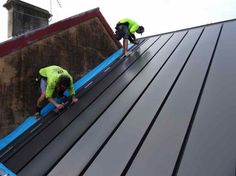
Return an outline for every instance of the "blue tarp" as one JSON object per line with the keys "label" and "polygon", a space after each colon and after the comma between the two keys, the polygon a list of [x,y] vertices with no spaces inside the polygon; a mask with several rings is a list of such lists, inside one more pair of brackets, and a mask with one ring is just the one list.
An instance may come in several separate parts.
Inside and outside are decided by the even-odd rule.
{"label": "blue tarp", "polygon": [[[99,73],[107,67],[112,63],[118,58],[122,55],[122,53],[123,49],[120,49],[107,58],[101,63],[96,67],[89,72],[81,78],[81,79],[74,83],[74,87],[75,91],[77,91],[83,86],[96,76]],[[0,150],[2,149],[19,136],[37,122],[37,119],[34,117],[36,116],[30,116],[19,126],[12,132],[8,135],[1,139],[0,140]],[[55,109],[55,106],[50,103],[48,103],[41,111],[41,116],[43,117],[45,116],[54,109]],[[69,94],[68,90],[66,91],[65,92],[65,96],[69,96]],[[58,102],[60,102],[62,101],[58,98],[54,99]]]}
{"label": "blue tarp", "polygon": [[0,149],[4,148],[6,145],[12,141],[17,137],[22,134],[25,130],[29,128],[38,121],[36,119],[34,116],[31,116],[29,117],[20,125],[12,132],[8,135],[0,140]]}
{"label": "blue tarp", "polygon": [[0,176],[16,176],[16,174],[15,174],[7,168],[1,163],[0,164]]}

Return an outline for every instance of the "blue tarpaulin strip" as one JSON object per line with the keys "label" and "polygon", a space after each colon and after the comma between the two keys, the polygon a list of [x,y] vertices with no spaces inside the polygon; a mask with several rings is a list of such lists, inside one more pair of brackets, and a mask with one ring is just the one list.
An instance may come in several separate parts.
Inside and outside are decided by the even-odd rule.
{"label": "blue tarpaulin strip", "polygon": [[[75,91],[76,91],[91,80],[95,76],[105,68],[113,62],[119,57],[122,55],[122,49],[120,49],[118,50],[110,56],[97,66],[81,78],[81,79],[74,83],[74,87]],[[50,103],[48,103],[41,111],[41,116],[45,116],[54,109],[55,109],[55,106]],[[64,94],[64,95],[68,97],[70,95],[68,90],[66,90]],[[60,103],[62,101],[58,98],[57,97],[56,101]]]}
{"label": "blue tarpaulin strip", "polygon": [[[123,49],[119,49],[114,53],[97,66],[89,72],[76,82],[73,84],[75,91],[76,91],[86,84],[100,72],[108,66],[113,62],[119,57],[123,54],[122,53]],[[19,136],[37,122],[37,118],[36,120],[35,116],[30,116],[19,126],[12,132],[0,140],[0,150],[2,149],[11,142]],[[50,103],[48,103],[41,111],[41,116],[43,117],[45,116],[54,109],[55,109],[55,106]],[[55,98],[55,99],[59,104],[61,101],[59,98]],[[69,94],[68,89],[65,93],[65,96],[69,96]],[[131,47],[131,46],[132,45],[128,46]]]}
{"label": "blue tarpaulin strip", "polygon": [[38,121],[36,119],[34,116],[31,116],[29,117],[20,125],[12,132],[6,136],[4,138],[0,139],[0,151],[3,148],[17,137],[22,134],[25,130],[29,128]]}
{"label": "blue tarpaulin strip", "polygon": [[0,164],[0,176],[16,176],[16,174],[15,174],[6,167],[1,163]]}
{"label": "blue tarpaulin strip", "polygon": [[[111,64],[113,62],[119,57],[122,55],[122,49],[120,49],[117,51],[109,57],[96,67],[92,70],[89,72],[78,81],[74,84],[75,91],[76,90],[77,90],[88,82],[95,76],[99,73],[105,68]],[[69,95],[68,89],[65,93],[66,96],[70,96]]]}

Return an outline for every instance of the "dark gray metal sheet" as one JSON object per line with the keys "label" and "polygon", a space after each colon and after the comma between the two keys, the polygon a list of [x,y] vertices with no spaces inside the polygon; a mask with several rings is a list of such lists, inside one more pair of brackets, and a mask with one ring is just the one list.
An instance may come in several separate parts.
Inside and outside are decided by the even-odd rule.
{"label": "dark gray metal sheet", "polygon": [[[133,153],[135,149],[138,145],[144,134],[149,125],[168,94],[169,89],[171,88],[177,76],[191,51],[199,36],[201,32],[200,28],[189,32],[180,44],[179,47],[176,43],[175,46],[178,46],[172,55],[171,55],[172,51],[170,50],[166,53],[165,57],[171,56],[168,60],[164,66],[146,90],[142,96],[134,107],[127,116],[123,122],[106,145],[85,173],[84,175],[95,175],[99,176],[110,175],[116,176],[121,174]],[[162,58],[158,54],[162,52],[162,50],[156,55],[156,59]],[[108,164],[113,162],[113,164],[111,165]],[[168,43],[172,41],[170,40]]]}
{"label": "dark gray metal sheet", "polygon": [[[139,52],[135,52],[134,57],[130,57],[129,59],[122,60],[122,64],[125,60],[125,64],[121,66],[118,65],[119,68],[114,70],[98,83],[98,86],[91,88],[91,91],[85,93],[81,98],[78,103],[71,107],[71,109],[67,111],[50,124],[47,124],[45,129],[41,133],[37,135],[31,140],[26,143],[23,148],[19,149],[13,156],[4,163],[7,167],[12,169],[16,174],[20,170],[42,150],[50,142],[62,131],[82,112],[95,100],[103,93],[105,89],[111,85],[124,70],[137,59],[137,53],[139,56]],[[98,113],[97,111],[103,111],[103,107],[107,107],[112,100],[113,102],[113,96],[116,97],[115,90],[118,94],[120,89],[127,84],[124,82],[116,87],[116,88],[110,96],[103,97],[105,102],[106,103],[98,103],[97,106],[101,108],[95,108],[98,110],[93,113],[95,114]],[[85,129],[95,120],[97,116],[90,116],[85,119],[80,121],[84,125],[81,127],[81,131]]]}
{"label": "dark gray metal sheet", "polygon": [[[98,120],[87,132],[77,143],[72,149],[57,165],[48,175],[57,175],[62,174],[64,175],[69,174],[70,176],[77,175],[80,173],[89,161],[96,153],[98,149],[99,149],[119,123],[135,102],[136,100],[151,80],[158,70],[163,63],[155,64],[153,63],[157,61],[152,60],[151,59],[166,42],[170,38],[170,34],[163,36],[150,48],[148,53],[143,55],[138,59],[151,60],[133,81],[132,81],[124,91],[102,115]],[[133,67],[128,70],[130,72],[134,72],[137,68]],[[157,68],[155,69],[149,69],[151,68]]]}
{"label": "dark gray metal sheet", "polygon": [[235,106],[236,98],[236,71],[235,67],[236,63],[236,20],[184,30],[159,36],[149,37],[147,41],[128,58],[121,59],[100,79],[95,86],[84,92],[79,102],[69,110],[59,117],[51,121],[42,130],[19,147],[16,152],[4,158],[4,165],[19,175],[25,176],[58,175],[92,175],[101,176],[132,175],[136,176],[151,175],[168,176],[172,175],[189,176],[232,176],[236,174],[236,142],[235,138],[236,130],[236,110]]}
{"label": "dark gray metal sheet", "polygon": [[179,171],[177,175],[182,176],[227,176],[234,176],[236,171],[236,136],[236,92],[236,47],[236,21],[224,23],[222,31],[209,74],[196,115],[195,119],[182,161]]}
{"label": "dark gray metal sheet", "polygon": [[[137,57],[141,54],[147,50],[147,48],[151,46],[153,42],[159,38],[157,37],[149,40],[142,45],[136,53],[131,56],[139,59],[130,67],[136,70],[130,71],[126,71],[120,76],[118,80],[117,80],[106,90],[102,94],[99,98],[98,98],[74,121],[58,136],[36,157],[22,170],[20,172],[18,175],[24,175],[24,176],[33,174],[34,176],[38,175],[42,175],[55,164],[58,159],[63,156],[63,155],[83,133],[89,125],[93,122],[87,123],[88,120],[92,121],[96,120],[105,109],[109,107],[109,105],[116,97],[126,86],[138,73],[144,66],[148,61],[145,56],[143,59]],[[126,69],[129,65],[132,58],[128,58],[120,66],[116,68],[121,70]],[[70,110],[71,114],[76,114],[75,110]],[[112,71],[109,75],[113,75]],[[50,155],[47,154],[50,153]]]}
{"label": "dark gray metal sheet", "polygon": [[152,175],[171,176],[176,162],[190,121],[204,80],[216,43],[220,30],[221,25],[216,25],[214,26],[206,27],[197,44],[186,65],[176,83],[171,93],[156,120],[148,135],[129,169],[126,175],[129,176],[141,176],[146,175],[150,176]]}

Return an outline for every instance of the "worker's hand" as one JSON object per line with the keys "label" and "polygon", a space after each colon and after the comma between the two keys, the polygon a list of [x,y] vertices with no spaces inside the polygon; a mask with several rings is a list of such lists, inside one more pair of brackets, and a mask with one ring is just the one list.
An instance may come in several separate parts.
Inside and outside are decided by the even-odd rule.
{"label": "worker's hand", "polygon": [[72,98],[71,104],[73,104],[77,102],[78,100],[74,95]]}
{"label": "worker's hand", "polygon": [[140,43],[136,40],[135,39],[133,43],[135,44],[137,44]]}
{"label": "worker's hand", "polygon": [[59,109],[63,109],[64,107],[64,105],[62,104],[56,104],[56,108]]}

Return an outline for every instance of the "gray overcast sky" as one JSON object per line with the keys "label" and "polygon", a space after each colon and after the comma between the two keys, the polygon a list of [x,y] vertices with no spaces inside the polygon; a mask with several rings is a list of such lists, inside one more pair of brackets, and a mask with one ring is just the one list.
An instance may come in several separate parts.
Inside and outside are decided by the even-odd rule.
{"label": "gray overcast sky", "polygon": [[[24,1],[47,10],[54,15],[49,23],[51,24],[66,18],[94,8],[99,7],[102,14],[113,29],[118,20],[125,17],[131,18],[133,19],[145,27],[145,32],[142,36],[148,36],[157,34],[196,26],[221,21],[232,19],[236,19],[236,0],[145,0],[118,0],[120,1],[106,0],[59,0],[61,7],[58,5],[57,0],[22,0]],[[0,14],[1,18],[0,23],[0,42],[7,40],[7,10],[3,6],[7,0],[0,0]],[[141,37],[138,34],[137,37]]]}

